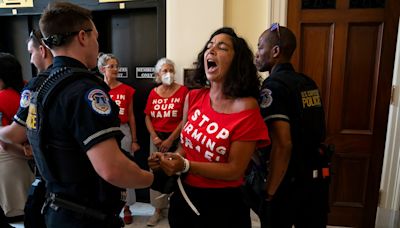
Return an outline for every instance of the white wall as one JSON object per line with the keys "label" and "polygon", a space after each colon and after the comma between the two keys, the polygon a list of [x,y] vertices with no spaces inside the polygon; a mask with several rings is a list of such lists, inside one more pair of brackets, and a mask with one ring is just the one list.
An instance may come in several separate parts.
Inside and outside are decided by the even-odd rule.
{"label": "white wall", "polygon": [[249,45],[254,53],[257,49],[258,38],[263,31],[268,28],[267,11],[267,0],[225,0],[224,13],[224,25],[234,28],[237,34],[245,39]]}
{"label": "white wall", "polygon": [[192,68],[192,64],[196,59],[198,54],[209,37],[215,30],[223,26],[233,27],[237,34],[245,39],[254,53],[256,51],[259,35],[273,22],[278,22],[285,26],[286,22],[286,12],[287,0],[189,0],[167,0],[166,25],[166,29],[167,33],[166,38],[166,56],[176,63],[177,81],[183,84],[183,68]]}
{"label": "white wall", "polygon": [[223,10],[224,0],[167,0],[166,25],[166,56],[176,63],[177,82],[183,83],[183,68],[192,68],[192,63],[197,60],[197,55],[203,47],[212,33],[219,28],[223,26]]}

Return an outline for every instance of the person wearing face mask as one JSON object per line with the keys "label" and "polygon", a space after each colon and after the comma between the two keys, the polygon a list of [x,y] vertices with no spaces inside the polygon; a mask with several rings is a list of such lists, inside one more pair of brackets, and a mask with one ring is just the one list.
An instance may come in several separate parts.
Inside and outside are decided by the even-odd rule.
{"label": "person wearing face mask", "polygon": [[[181,129],[182,116],[184,100],[188,90],[186,87],[175,82],[175,66],[174,62],[166,58],[161,58],[157,63],[155,67],[155,82],[162,83],[151,91],[148,98],[145,110],[146,117],[145,118],[146,125],[151,137],[152,145],[150,149],[150,153],[158,151],[163,153],[176,150],[179,139],[178,140]],[[166,211],[168,204],[168,195],[164,195],[160,192],[150,188],[150,199],[152,204],[156,209],[154,214],[149,220],[147,224],[149,226],[155,226],[165,215],[162,210]]]}

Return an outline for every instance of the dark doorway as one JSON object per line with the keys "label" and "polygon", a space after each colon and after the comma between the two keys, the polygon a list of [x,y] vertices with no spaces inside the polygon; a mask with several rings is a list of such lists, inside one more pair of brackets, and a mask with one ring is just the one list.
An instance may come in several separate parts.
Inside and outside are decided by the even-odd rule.
{"label": "dark doorway", "polygon": [[[137,131],[138,142],[141,148],[135,155],[135,160],[141,168],[148,169],[147,163],[147,159],[149,155],[149,134],[146,128],[144,110],[149,92],[155,85],[154,80],[150,78],[136,78],[136,67],[153,67],[158,59],[165,56],[165,33],[161,35],[158,26],[158,15],[157,8],[145,8],[139,9],[108,11],[98,11],[93,13],[94,21],[99,32],[99,52],[112,53],[120,60],[120,66],[128,69],[126,78],[120,78],[121,81],[133,87],[136,91],[134,98],[134,109]],[[148,201],[148,189],[144,190],[137,190],[137,195],[138,201]]]}

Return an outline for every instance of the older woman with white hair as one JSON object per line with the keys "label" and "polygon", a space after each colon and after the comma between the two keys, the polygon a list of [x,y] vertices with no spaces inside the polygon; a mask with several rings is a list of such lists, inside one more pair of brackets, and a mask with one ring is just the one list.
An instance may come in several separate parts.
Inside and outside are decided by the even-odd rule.
{"label": "older woman with white hair", "polygon": [[[145,118],[146,125],[151,137],[152,145],[150,152],[162,152],[175,151],[178,145],[181,128],[183,109],[185,98],[188,91],[186,87],[175,82],[175,65],[172,60],[165,58],[161,58],[157,63],[155,67],[155,81],[160,84],[150,92],[147,102],[145,110],[146,117]],[[168,208],[168,194],[163,194],[160,192],[150,188],[150,198],[152,205],[156,208],[154,214],[149,220],[147,224],[149,226],[155,226],[162,218],[167,216],[162,212]]]}
{"label": "older woman with white hair", "polygon": [[[135,118],[133,110],[133,102],[135,90],[132,87],[117,80],[119,69],[119,62],[116,56],[109,54],[100,53],[98,60],[98,69],[104,76],[104,81],[110,88],[109,94],[111,98],[119,107],[119,117],[121,126],[121,130],[124,134],[124,138],[122,138],[121,143],[122,149],[130,153],[133,158],[134,153],[140,149],[139,143],[137,143]],[[134,204],[136,201],[135,189],[127,189],[126,205],[124,207],[124,220],[125,224],[130,224],[134,221],[129,206]]]}

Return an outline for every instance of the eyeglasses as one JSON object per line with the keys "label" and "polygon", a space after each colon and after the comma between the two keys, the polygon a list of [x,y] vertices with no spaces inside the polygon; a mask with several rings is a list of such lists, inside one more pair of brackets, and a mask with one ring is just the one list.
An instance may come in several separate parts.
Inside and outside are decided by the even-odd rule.
{"label": "eyeglasses", "polygon": [[32,30],[29,35],[29,40],[33,40],[35,43],[40,44],[41,44],[42,35],[40,31],[38,30],[32,29]]}
{"label": "eyeglasses", "polygon": [[106,68],[113,69],[118,69],[119,67],[119,65],[110,64],[108,65],[103,66]]}
{"label": "eyeglasses", "polygon": [[273,23],[270,28],[270,30],[271,32],[276,31],[277,31],[278,43],[277,45],[280,46],[280,38],[281,40],[280,33],[280,27],[279,23]]}

